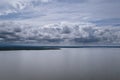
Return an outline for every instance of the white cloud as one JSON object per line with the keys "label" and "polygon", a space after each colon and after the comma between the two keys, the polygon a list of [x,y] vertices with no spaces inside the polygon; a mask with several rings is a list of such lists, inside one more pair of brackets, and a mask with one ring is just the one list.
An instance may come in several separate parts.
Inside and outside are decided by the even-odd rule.
{"label": "white cloud", "polygon": [[26,42],[43,43],[43,44],[45,43],[49,44],[50,43],[59,44],[57,43],[72,44],[98,44],[96,43],[101,44],[107,43],[112,44],[119,44],[120,42],[120,29],[119,27],[101,26],[101,27],[94,25],[96,24],[86,23],[65,23],[67,22],[62,23],[50,24],[41,26],[21,24],[15,23],[11,23],[6,22],[8,23],[0,23],[0,42],[19,42],[21,43]]}
{"label": "white cloud", "polygon": [[41,0],[41,2],[45,2],[46,3],[51,1],[53,0]]}
{"label": "white cloud", "polygon": [[[115,2],[112,1],[114,0],[1,0],[0,5],[0,21],[5,20],[13,21],[13,19],[17,21],[23,21],[25,23],[24,21],[32,22],[32,23],[36,22],[41,23],[57,22],[66,21],[76,22],[83,21],[93,21],[106,19],[119,18],[120,18],[120,13],[119,9],[120,7],[119,2],[120,4],[119,0],[115,0]],[[10,19],[9,17],[10,15]]]}
{"label": "white cloud", "polygon": [[[29,10],[33,11],[34,9],[33,10],[33,5],[39,4],[42,3],[47,3],[53,1],[51,0],[2,0],[0,3],[0,15],[6,15],[12,13],[16,13],[20,12],[23,13],[21,12]],[[25,9],[25,10],[24,11],[24,9]]]}

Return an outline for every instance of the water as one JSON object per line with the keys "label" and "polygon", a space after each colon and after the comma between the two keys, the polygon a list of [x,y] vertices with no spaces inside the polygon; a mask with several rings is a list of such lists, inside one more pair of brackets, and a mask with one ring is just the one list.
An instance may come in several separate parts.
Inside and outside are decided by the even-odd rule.
{"label": "water", "polygon": [[0,54],[0,80],[120,80],[120,49],[118,48],[69,48],[71,49],[52,50],[25,51],[1,51]]}

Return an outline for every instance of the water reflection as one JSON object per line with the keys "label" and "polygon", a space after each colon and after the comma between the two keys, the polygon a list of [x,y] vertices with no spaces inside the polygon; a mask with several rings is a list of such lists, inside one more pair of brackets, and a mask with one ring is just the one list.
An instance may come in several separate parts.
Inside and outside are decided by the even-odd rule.
{"label": "water reflection", "polygon": [[73,80],[120,80],[120,57],[120,50],[116,48],[112,49],[102,48],[103,49],[97,48],[98,49],[92,48],[84,48],[80,49],[64,49],[58,50],[40,51],[6,51],[0,52],[0,80],[68,80],[66,79]]}

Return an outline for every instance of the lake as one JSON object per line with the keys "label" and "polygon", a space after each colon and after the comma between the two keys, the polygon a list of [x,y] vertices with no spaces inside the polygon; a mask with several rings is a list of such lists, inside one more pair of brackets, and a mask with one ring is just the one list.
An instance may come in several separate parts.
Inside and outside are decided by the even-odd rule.
{"label": "lake", "polygon": [[59,50],[32,50],[26,51],[28,50],[14,51],[0,51],[0,80],[120,80],[120,48],[63,48]]}

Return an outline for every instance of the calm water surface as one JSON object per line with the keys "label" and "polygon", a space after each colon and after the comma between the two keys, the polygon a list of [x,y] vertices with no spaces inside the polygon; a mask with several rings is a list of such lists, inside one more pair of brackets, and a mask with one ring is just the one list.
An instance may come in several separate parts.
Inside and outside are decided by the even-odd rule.
{"label": "calm water surface", "polygon": [[120,49],[118,48],[76,48],[72,49],[68,49],[54,50],[28,51],[1,51],[0,54],[0,80],[120,80]]}

